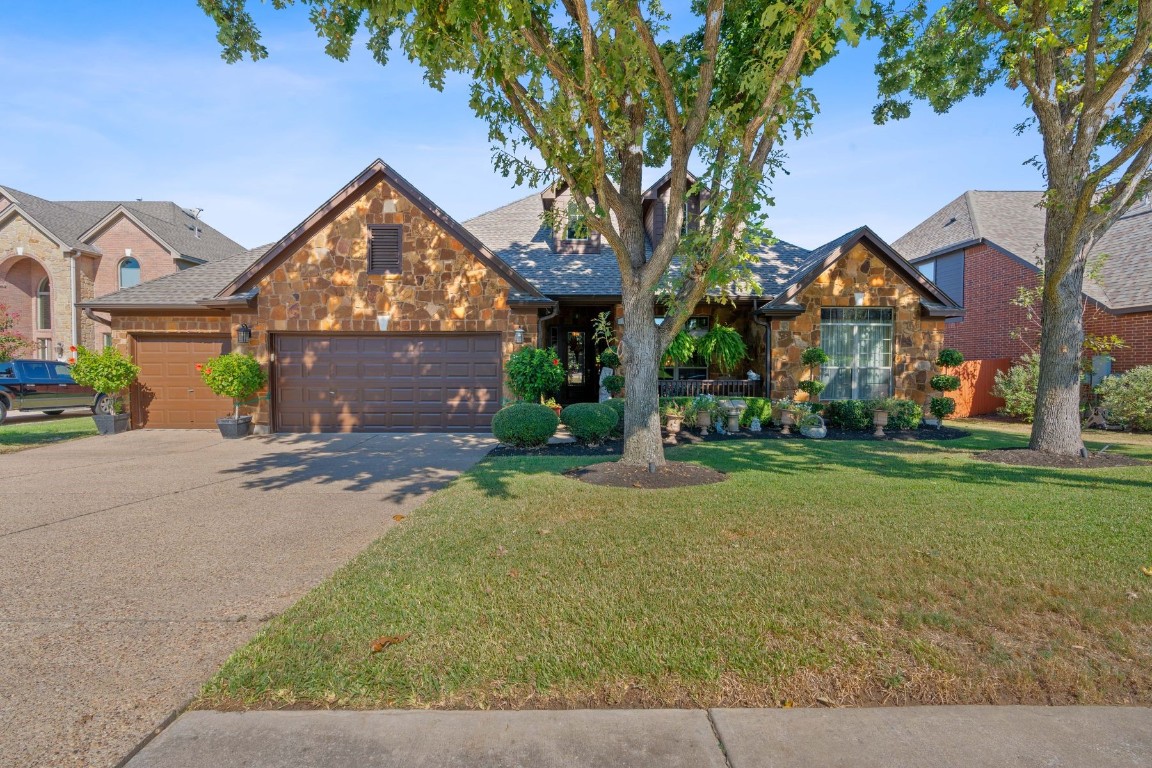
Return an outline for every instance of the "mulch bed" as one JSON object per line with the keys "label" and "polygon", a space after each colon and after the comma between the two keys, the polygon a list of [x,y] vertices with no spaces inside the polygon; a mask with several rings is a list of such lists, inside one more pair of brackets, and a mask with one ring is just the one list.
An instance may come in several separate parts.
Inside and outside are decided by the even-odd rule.
{"label": "mulch bed", "polygon": [[[522,456],[553,457],[577,457],[618,456],[622,453],[623,441],[618,439],[593,446],[570,443],[553,444],[538,448],[518,448],[501,444],[488,453],[493,457],[518,457]],[[870,432],[830,429],[825,439],[832,440],[877,441],[939,441],[959,439],[969,436],[971,432],[951,427],[936,428],[932,427],[912,430],[886,430],[885,438],[877,438]],[[713,430],[703,437],[694,431],[682,430],[678,435],[677,445],[692,445],[701,443],[720,442],[754,439],[813,440],[802,436],[795,427],[790,435],[784,435],[778,428],[767,428],[758,433],[745,431],[735,434],[716,434]],[[666,447],[671,447],[670,443],[665,442]]]}
{"label": "mulch bed", "polygon": [[996,463],[1019,466],[1082,469],[1092,469],[1149,465],[1151,462],[1113,453],[1089,453],[1087,457],[1048,454],[1028,449],[997,449],[974,454],[975,459]]}
{"label": "mulch bed", "polygon": [[668,462],[651,473],[647,468],[608,462],[570,470],[564,474],[569,477],[595,485],[647,489],[674,488],[719,483],[726,479],[726,474],[707,467],[685,462]]}

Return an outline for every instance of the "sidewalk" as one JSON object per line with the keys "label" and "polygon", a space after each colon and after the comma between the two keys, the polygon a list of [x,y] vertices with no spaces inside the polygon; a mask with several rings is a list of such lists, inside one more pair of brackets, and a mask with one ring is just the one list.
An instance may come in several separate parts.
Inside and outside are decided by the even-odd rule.
{"label": "sidewalk", "polygon": [[961,768],[1147,768],[1152,765],[1152,708],[942,706],[858,709],[601,710],[488,712],[464,711],[308,711],[235,713],[191,712],[182,716],[126,764],[130,768],[345,768],[562,768],[940,768],[945,766]]}

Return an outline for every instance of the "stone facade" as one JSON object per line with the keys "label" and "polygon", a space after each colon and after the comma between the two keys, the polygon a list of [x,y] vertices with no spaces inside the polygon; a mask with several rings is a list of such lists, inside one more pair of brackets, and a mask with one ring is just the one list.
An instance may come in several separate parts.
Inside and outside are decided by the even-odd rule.
{"label": "stone facade", "polygon": [[[71,304],[71,279],[72,261],[53,239],[17,214],[0,228],[0,302],[19,315],[17,330],[31,340],[45,339],[53,359],[57,343],[66,349],[71,345],[73,316]],[[49,278],[51,294],[51,329],[38,329],[36,308],[37,290],[44,276]],[[23,353],[29,356],[36,353],[33,349]],[[23,256],[17,255],[17,248],[23,248]]]}
{"label": "stone facade", "polygon": [[[378,182],[308,238],[270,265],[271,271],[259,278],[259,294],[253,309],[170,315],[154,314],[114,315],[114,342],[129,352],[131,335],[144,333],[199,334],[223,332],[235,339],[236,328],[245,323],[253,331],[249,349],[263,365],[270,361],[270,333],[285,332],[380,333],[377,316],[391,315],[387,333],[501,332],[505,359],[518,348],[513,335],[518,327],[524,330],[524,344],[536,345],[537,310],[509,307],[507,281],[385,181]],[[372,224],[398,224],[402,226],[402,269],[396,274],[369,274],[367,260],[368,226]],[[269,424],[268,398],[261,398],[258,412],[253,412],[257,424]]]}
{"label": "stone facade", "polygon": [[[928,382],[934,372],[933,363],[944,343],[944,320],[925,317],[921,311],[920,294],[884,261],[860,243],[800,292],[795,301],[806,308],[800,316],[789,319],[772,318],[772,398],[797,396],[797,383],[809,377],[808,370],[799,360],[806,347],[821,345],[821,308],[826,307],[855,307],[854,293],[861,290],[865,293],[864,307],[892,307],[894,311],[893,362],[894,395],[899,398],[910,399],[922,404],[932,395]],[[799,399],[805,399],[805,393],[799,393]]]}

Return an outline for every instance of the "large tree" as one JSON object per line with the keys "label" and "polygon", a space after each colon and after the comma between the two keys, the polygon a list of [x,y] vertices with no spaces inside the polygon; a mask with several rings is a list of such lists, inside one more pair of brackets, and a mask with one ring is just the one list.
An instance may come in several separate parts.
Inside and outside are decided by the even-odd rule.
{"label": "large tree", "polygon": [[[470,107],[488,123],[498,170],[533,185],[556,181],[568,186],[589,227],[600,233],[618,257],[624,312],[621,357],[628,388],[623,461],[635,465],[664,464],[658,412],[657,379],[662,353],[706,292],[748,275],[747,264],[767,197],[765,179],[778,160],[778,144],[786,130],[804,131],[816,105],[800,80],[832,56],[843,39],[854,42],[869,6],[859,0],[695,0],[672,19],[658,1],[592,0],[300,0],[333,57],[346,59],[359,29],[366,29],[368,48],[385,65],[394,43],[424,68],[429,84],[441,88],[448,73],[461,72],[472,78]],[[267,55],[244,0],[198,0],[201,7],[217,22],[225,60]],[[646,249],[642,209],[643,169],[667,164],[672,169],[666,235],[653,249]],[[704,193],[699,227],[680,235],[686,195]],[[655,325],[657,294],[663,291],[668,313],[661,326]],[[704,167],[695,189],[689,187],[689,159]],[[279,9],[292,0],[272,0]]]}
{"label": "large tree", "polygon": [[878,121],[909,114],[908,95],[926,100],[940,113],[969,95],[980,95],[996,82],[1021,89],[1034,116],[1017,130],[1038,129],[1043,142],[1043,157],[1033,159],[1046,178],[1042,308],[1039,387],[1030,447],[1041,452],[1072,455],[1083,451],[1079,417],[1080,357],[1084,335],[1082,293],[1088,255],[1107,229],[1149,189],[1149,170],[1152,159],[1152,70],[1152,0],[954,0],[930,14],[923,0],[889,29],[878,67],[882,100],[875,113]]}

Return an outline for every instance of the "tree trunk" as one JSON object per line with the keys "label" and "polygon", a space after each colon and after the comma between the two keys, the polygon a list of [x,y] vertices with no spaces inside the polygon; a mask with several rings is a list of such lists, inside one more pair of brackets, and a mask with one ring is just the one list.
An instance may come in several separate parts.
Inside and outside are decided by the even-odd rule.
{"label": "tree trunk", "polygon": [[[1029,446],[1032,450],[1061,455],[1079,455],[1083,448],[1080,419],[1081,354],[1084,336],[1082,290],[1085,265],[1082,258],[1077,258],[1067,271],[1056,280],[1046,274],[1043,292],[1039,376],[1035,416]],[[1046,255],[1046,264],[1057,264],[1057,260]],[[1047,244],[1048,251],[1055,250],[1056,244]]]}
{"label": "tree trunk", "polygon": [[626,395],[624,429],[625,440],[621,463],[645,467],[652,463],[660,467],[665,464],[659,414],[658,371],[662,349],[658,349],[658,329],[655,323],[655,296],[626,285],[623,292],[624,318],[621,362],[625,372]]}

